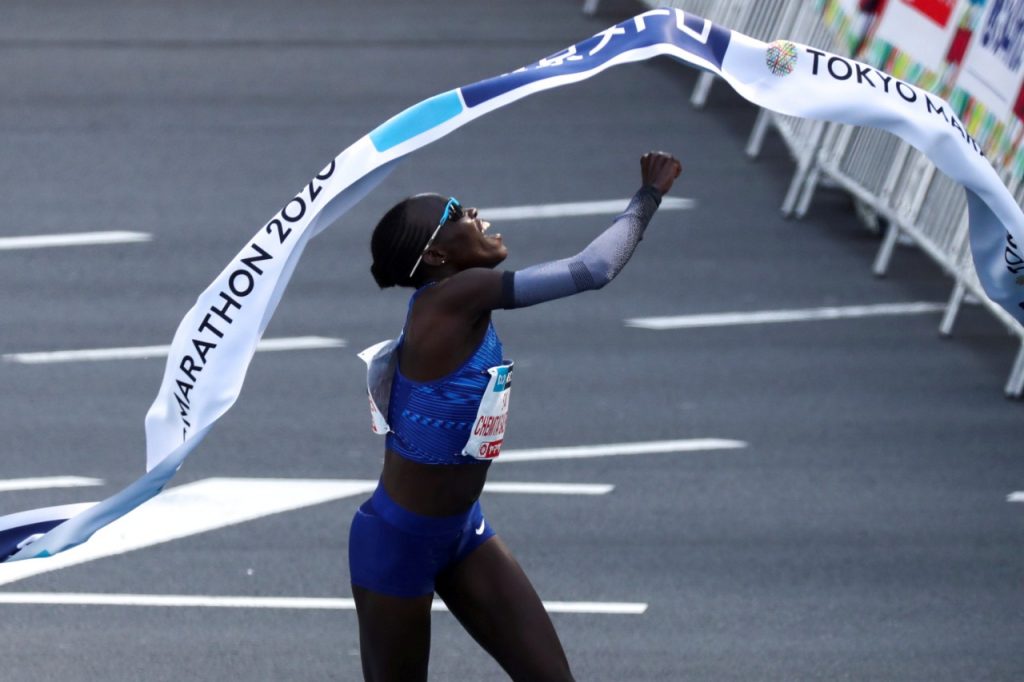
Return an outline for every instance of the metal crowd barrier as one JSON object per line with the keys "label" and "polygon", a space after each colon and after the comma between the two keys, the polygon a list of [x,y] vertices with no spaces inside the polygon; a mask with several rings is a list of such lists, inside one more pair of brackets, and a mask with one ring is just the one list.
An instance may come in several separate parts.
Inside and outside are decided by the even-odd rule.
{"label": "metal crowd barrier", "polygon": [[[802,178],[799,167],[783,210],[801,217],[805,214],[819,180],[826,177],[850,193],[874,214],[884,219],[888,227],[873,266],[876,275],[885,276],[897,245],[903,239],[921,248],[955,282],[939,330],[943,336],[951,335],[956,315],[967,296],[983,305],[1013,334],[1020,338],[1021,346],[1005,386],[1006,396],[1019,398],[1024,392],[1024,327],[985,295],[975,272],[968,239],[966,194],[958,184],[942,173],[922,154],[891,134],[875,129],[829,124],[821,137],[809,171]],[[1024,201],[1024,190],[1011,186],[1019,205]]]}
{"label": "metal crowd barrier", "polygon": [[[941,173],[919,152],[887,132],[784,116],[761,109],[745,149],[750,158],[759,155],[768,128],[776,129],[795,160],[796,169],[782,206],[783,214],[804,217],[818,185],[825,181],[847,190],[854,198],[863,217],[883,219],[888,227],[873,266],[876,276],[886,275],[898,243],[909,242],[922,249],[955,283],[938,331],[944,336],[951,335],[956,316],[965,301],[981,303],[1022,342],[1005,387],[1006,395],[1019,398],[1024,392],[1024,327],[983,293],[970,256],[965,192],[957,184]],[[849,49],[825,24],[816,3],[806,0],[643,0],[648,6],[679,8],[764,41],[786,38],[850,57]],[[715,76],[705,72],[699,77],[690,101],[697,109],[705,105]],[[1024,205],[1024,184],[1018,179],[1008,186],[1020,204]],[[596,13],[600,0],[584,0],[584,12]]]}
{"label": "metal crowd barrier", "polygon": [[[1003,309],[985,296],[974,267],[967,236],[967,213],[965,207],[961,213],[960,226],[961,239],[957,256],[954,288],[950,296],[943,319],[940,325],[940,332],[945,336],[950,335],[957,315],[964,301],[969,298],[983,305],[1013,333],[1021,337],[1021,345],[1006,383],[1005,392],[1008,396],[1019,397],[1024,393],[1024,328]],[[1019,177],[1007,185],[1013,193],[1019,205],[1024,205],[1024,185]]]}

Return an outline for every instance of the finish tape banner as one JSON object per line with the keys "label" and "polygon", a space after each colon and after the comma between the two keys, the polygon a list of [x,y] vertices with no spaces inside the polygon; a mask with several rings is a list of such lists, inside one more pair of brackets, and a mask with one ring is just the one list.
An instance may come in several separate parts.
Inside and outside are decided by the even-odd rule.
{"label": "finish tape banner", "polygon": [[941,170],[966,187],[970,214],[970,239],[978,273],[988,295],[1024,323],[1024,215],[946,101],[861,63],[800,44],[782,40],[766,44],[677,9],[653,9],[622,22],[560,52],[518,70],[440,94],[408,108],[351,145],[319,172],[250,240],[202,294],[177,328],[157,398],[146,415],[147,473],[125,489],[100,503],[46,508],[0,517],[0,557],[7,561],[50,556],[86,541],[93,533],[158,494],[214,424],[236,401],[252,356],[308,241],[338,218],[382,181],[397,161],[483,115],[535,93],[588,79],[613,66],[665,56],[718,74],[749,101],[778,113],[882,128],[896,134],[925,153]]}

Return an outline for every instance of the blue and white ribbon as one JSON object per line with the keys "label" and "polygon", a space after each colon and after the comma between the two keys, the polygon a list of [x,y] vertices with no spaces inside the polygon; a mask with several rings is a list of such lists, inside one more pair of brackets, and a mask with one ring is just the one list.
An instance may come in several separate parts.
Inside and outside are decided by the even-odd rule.
{"label": "blue and white ribbon", "polygon": [[969,207],[971,245],[978,274],[989,296],[1024,323],[1024,215],[946,101],[863,64],[787,40],[766,44],[676,9],[654,9],[620,23],[562,51],[513,72],[436,95],[401,112],[344,150],[258,231],[198,299],[182,321],[174,337],[159,393],[146,417],[147,473],[120,493],[93,505],[75,505],[24,512],[0,518],[0,559],[13,560],[50,556],[85,541],[96,531],[159,493],[188,455],[237,398],[251,358],[308,241],[332,223],[383,180],[396,161],[477,118],[534,93],[588,79],[610,67],[664,55],[717,74],[750,102],[783,114],[882,128],[898,135],[926,154],[942,171],[966,187]]}

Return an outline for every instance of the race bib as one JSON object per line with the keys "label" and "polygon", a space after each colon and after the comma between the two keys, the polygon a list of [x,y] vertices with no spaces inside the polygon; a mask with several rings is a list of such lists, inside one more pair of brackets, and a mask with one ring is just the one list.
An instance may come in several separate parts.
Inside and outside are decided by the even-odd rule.
{"label": "race bib", "polygon": [[375,434],[384,435],[391,430],[386,420],[390,396],[392,381],[394,375],[397,359],[395,351],[400,339],[390,339],[378,343],[361,351],[357,356],[367,364],[367,389],[371,418],[371,429]]}
{"label": "race bib", "polygon": [[487,369],[490,379],[481,401],[468,442],[461,454],[483,460],[493,459],[499,455],[504,438],[507,423],[513,365],[513,361],[506,361],[501,365]]}

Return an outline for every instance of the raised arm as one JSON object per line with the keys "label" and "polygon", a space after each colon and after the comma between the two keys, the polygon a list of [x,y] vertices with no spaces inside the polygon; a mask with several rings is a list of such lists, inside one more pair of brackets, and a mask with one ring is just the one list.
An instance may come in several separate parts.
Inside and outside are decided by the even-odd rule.
{"label": "raised arm", "polygon": [[612,225],[576,255],[555,261],[542,263],[517,271],[504,272],[503,308],[521,308],[591,290],[599,289],[616,277],[633,253],[652,217],[660,204],[662,193],[651,185],[645,184],[634,196],[624,212],[616,217]]}
{"label": "raised arm", "polygon": [[521,308],[591,290],[599,289],[616,277],[631,257],[642,237],[647,226],[660,204],[662,196],[669,190],[681,171],[681,164],[669,154],[652,151],[641,158],[642,187],[633,197],[624,212],[617,216],[612,225],[575,256],[539,264],[517,271],[504,273],[502,308]]}
{"label": "raised arm", "polygon": [[516,271],[501,271],[484,268],[472,268],[459,272],[438,287],[439,303],[453,312],[472,315],[499,308],[521,308],[591,290],[599,289],[616,277],[632,255],[647,226],[661,202],[662,195],[670,189],[682,170],[679,162],[670,155],[660,152],[650,152],[641,158],[642,187],[633,197],[623,213],[617,216],[612,224],[579,253],[568,258],[542,263]]}

